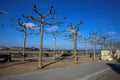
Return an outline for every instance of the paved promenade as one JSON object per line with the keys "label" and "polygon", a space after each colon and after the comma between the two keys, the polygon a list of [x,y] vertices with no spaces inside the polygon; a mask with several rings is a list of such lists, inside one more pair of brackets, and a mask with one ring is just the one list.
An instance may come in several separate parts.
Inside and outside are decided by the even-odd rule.
{"label": "paved promenade", "polygon": [[54,69],[41,71],[38,71],[24,74],[11,76],[3,78],[0,78],[0,80],[120,80],[120,75],[119,71],[116,67],[116,64],[113,64],[108,62],[104,62],[100,61],[102,62],[94,62],[85,64],[77,65],[65,68]]}

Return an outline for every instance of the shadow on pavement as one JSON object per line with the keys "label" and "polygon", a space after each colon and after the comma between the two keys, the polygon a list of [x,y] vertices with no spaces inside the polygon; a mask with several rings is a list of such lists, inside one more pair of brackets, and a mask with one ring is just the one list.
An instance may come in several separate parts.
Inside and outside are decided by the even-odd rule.
{"label": "shadow on pavement", "polygon": [[107,63],[108,66],[111,66],[109,67],[117,73],[120,74],[120,64],[112,63]]}

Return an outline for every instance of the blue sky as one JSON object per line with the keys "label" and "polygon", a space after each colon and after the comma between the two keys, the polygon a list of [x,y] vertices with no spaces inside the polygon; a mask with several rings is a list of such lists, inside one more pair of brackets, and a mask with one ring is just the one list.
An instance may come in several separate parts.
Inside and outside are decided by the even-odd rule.
{"label": "blue sky", "polygon": [[[0,24],[6,24],[2,27],[0,27],[0,46],[9,46],[7,47],[16,46],[20,46],[20,48],[23,44],[23,34],[15,30],[15,26],[13,26],[9,25],[13,22],[9,21],[12,19],[17,20],[23,14],[27,15],[28,14],[32,14],[30,15],[36,16],[36,14],[32,11],[32,7],[34,4],[38,5],[38,10],[43,14],[47,13],[48,8],[52,5],[57,12],[56,16],[60,17],[61,18],[65,16],[67,17],[67,19],[62,21],[66,22],[62,25],[57,27],[56,29],[60,30],[65,29],[66,25],[71,22],[72,22],[74,26],[75,24],[79,23],[82,20],[84,22],[80,27],[80,33],[83,37],[88,36],[89,32],[92,31],[101,31],[106,34],[110,34],[113,39],[119,39],[120,35],[120,12],[120,0],[0,0],[0,11],[2,11],[5,13],[0,15]],[[73,47],[73,42],[71,41],[64,40],[64,37],[58,36],[57,39],[57,48],[61,48],[61,49],[65,48],[72,49]],[[27,38],[27,47],[39,47],[39,35],[28,35]],[[43,47],[52,48],[53,48],[53,36],[44,34],[44,40]],[[84,44],[78,43],[78,49],[83,48],[84,48]],[[40,23],[38,23],[32,22],[37,25]],[[44,28],[47,29],[48,27]]]}

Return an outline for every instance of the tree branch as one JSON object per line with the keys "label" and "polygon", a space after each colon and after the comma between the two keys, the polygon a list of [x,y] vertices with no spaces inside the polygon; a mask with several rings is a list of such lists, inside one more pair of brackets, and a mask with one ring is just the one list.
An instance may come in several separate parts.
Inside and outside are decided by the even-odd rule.
{"label": "tree branch", "polygon": [[52,9],[55,7],[51,6],[49,10],[48,9],[48,13],[43,17],[47,18],[52,12]]}
{"label": "tree branch", "polygon": [[32,8],[35,13],[39,15],[40,18],[43,18],[42,14],[39,13],[36,8],[38,6],[34,5]]}

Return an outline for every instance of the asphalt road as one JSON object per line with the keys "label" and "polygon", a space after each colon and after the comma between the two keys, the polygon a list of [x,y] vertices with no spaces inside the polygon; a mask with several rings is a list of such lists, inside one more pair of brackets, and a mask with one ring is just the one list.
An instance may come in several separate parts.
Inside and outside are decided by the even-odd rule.
{"label": "asphalt road", "polygon": [[[94,62],[85,64],[77,65],[69,67],[56,69],[46,70],[38,71],[25,74],[20,75],[16,75],[3,78],[0,78],[0,80],[120,80],[120,74],[118,69],[114,69],[115,65],[111,63],[106,62],[102,62],[103,61],[99,62]],[[113,77],[114,75],[114,79]],[[111,77],[113,78],[110,78]]]}

